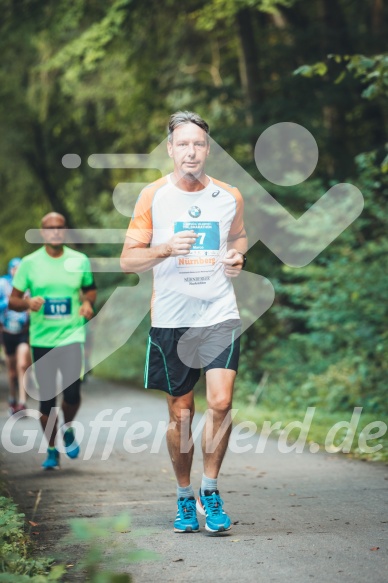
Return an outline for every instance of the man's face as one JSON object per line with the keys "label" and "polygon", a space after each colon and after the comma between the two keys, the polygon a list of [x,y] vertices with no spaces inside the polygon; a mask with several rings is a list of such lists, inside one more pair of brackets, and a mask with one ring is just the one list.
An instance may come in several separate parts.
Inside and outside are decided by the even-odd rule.
{"label": "man's face", "polygon": [[66,227],[64,219],[61,217],[49,217],[43,222],[42,226],[41,233],[44,240],[45,244],[49,245],[53,247],[62,247],[65,236],[65,231]]}
{"label": "man's face", "polygon": [[187,123],[179,126],[173,131],[172,138],[172,142],[167,142],[168,153],[174,162],[174,171],[178,173],[181,177],[186,177],[186,179],[197,179],[202,175],[210,147],[207,140],[207,136],[206,132],[195,124],[191,123]]}

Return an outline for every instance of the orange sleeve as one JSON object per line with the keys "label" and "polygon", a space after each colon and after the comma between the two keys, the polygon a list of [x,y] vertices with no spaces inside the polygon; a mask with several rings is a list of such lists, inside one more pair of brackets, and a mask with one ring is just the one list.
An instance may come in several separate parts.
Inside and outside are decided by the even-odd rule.
{"label": "orange sleeve", "polygon": [[127,236],[143,243],[148,244],[151,242],[153,228],[152,217],[152,204],[155,193],[157,189],[154,188],[150,185],[143,189],[139,196],[135,206],[133,214],[127,230]]}
{"label": "orange sleeve", "polygon": [[232,193],[235,198],[236,202],[236,211],[234,219],[233,219],[229,233],[228,240],[233,240],[238,238],[241,234],[245,233],[243,216],[244,210],[244,202],[241,194],[239,190],[235,188]]}

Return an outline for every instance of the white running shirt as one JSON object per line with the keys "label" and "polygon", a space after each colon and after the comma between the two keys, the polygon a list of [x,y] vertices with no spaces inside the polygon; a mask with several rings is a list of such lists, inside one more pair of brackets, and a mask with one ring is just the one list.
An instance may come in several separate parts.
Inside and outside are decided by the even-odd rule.
{"label": "white running shirt", "polygon": [[208,326],[222,322],[228,319],[239,319],[239,314],[231,279],[225,276],[224,267],[221,261],[227,251],[227,243],[238,238],[244,230],[243,219],[243,199],[238,189],[215,179],[209,177],[209,184],[201,191],[189,192],[176,188],[169,175],[145,187],[137,200],[132,218],[126,236],[153,247],[165,243],[176,233],[181,231],[192,230],[199,235],[188,255],[167,258],[153,268],[154,284],[151,306],[152,327],[165,328],[194,327]]}

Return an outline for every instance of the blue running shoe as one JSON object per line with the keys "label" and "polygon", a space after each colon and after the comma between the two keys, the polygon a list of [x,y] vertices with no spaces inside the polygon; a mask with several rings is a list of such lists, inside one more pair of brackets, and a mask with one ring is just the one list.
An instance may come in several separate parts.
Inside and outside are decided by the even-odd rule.
{"label": "blue running shoe", "polygon": [[174,523],[174,532],[180,533],[189,532],[198,532],[199,528],[199,525],[196,514],[196,503],[194,497],[184,498],[180,497],[177,501],[177,512],[176,519]]}
{"label": "blue running shoe", "polygon": [[76,440],[74,435],[74,431],[72,427],[69,427],[65,432],[63,436],[65,446],[65,450],[68,457],[72,459],[77,458],[80,452],[80,448]]}
{"label": "blue running shoe", "polygon": [[218,490],[213,491],[205,490],[203,497],[201,494],[201,489],[196,504],[197,511],[206,516],[206,523],[205,527],[208,532],[215,533],[224,532],[231,529],[231,521],[228,515],[223,510],[223,501],[220,496]]}
{"label": "blue running shoe", "polygon": [[42,463],[42,467],[44,470],[59,469],[59,457],[60,459],[59,453],[56,449],[55,447],[48,447],[47,452],[47,456],[46,460]]}

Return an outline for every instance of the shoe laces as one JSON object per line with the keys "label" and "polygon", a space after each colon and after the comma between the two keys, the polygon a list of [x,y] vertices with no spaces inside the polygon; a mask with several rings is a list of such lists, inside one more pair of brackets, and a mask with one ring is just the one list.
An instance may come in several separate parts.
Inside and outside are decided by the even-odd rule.
{"label": "shoe laces", "polygon": [[211,494],[203,496],[203,497],[206,507],[207,512],[212,515],[217,515],[222,513],[223,501],[220,496],[217,490]]}
{"label": "shoe laces", "polygon": [[196,512],[195,503],[195,499],[193,498],[181,498],[179,499],[178,500],[178,505],[183,518],[187,520],[190,520],[195,516]]}

